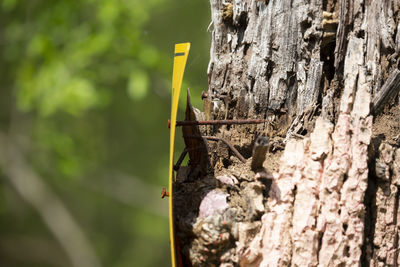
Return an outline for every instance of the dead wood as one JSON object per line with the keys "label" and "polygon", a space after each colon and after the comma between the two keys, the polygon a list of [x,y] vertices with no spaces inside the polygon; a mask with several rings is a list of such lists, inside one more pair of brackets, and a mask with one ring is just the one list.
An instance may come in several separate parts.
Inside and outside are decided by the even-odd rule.
{"label": "dead wood", "polygon": [[[190,203],[177,204],[177,223],[181,230],[177,234],[183,242],[183,252],[193,266],[395,266],[400,262],[398,250],[400,163],[400,128],[398,94],[400,80],[398,55],[400,51],[400,7],[399,1],[330,0],[326,1],[252,0],[210,0],[213,29],[208,71],[209,83],[208,93],[204,100],[204,111],[206,119],[265,119],[267,123],[252,125],[207,126],[207,135],[231,140],[235,147],[246,159],[244,163],[231,156],[228,148],[217,143],[209,144],[208,154],[213,173],[191,182],[180,182],[191,169],[183,166],[178,173],[177,195],[183,201],[191,196]],[[262,174],[254,172],[263,158],[251,153],[256,136],[269,136],[271,144],[282,141],[285,146],[283,151],[277,149],[266,154]]]}
{"label": "dead wood", "polygon": [[372,108],[374,112],[374,113],[378,113],[383,107],[384,105],[390,101],[390,99],[397,95],[400,89],[400,71],[396,68],[391,74],[377,94],[374,97],[372,103]]}

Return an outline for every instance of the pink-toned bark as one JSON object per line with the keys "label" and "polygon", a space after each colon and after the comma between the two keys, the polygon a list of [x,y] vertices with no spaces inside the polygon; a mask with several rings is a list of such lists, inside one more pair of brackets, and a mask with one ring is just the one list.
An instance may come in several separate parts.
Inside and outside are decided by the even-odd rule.
{"label": "pink-toned bark", "polygon": [[266,206],[267,213],[262,217],[262,228],[242,256],[241,266],[337,266],[341,264],[348,266],[356,266],[360,264],[364,234],[364,197],[368,182],[368,146],[370,142],[372,129],[372,118],[369,112],[370,93],[370,87],[366,78],[362,55],[363,43],[361,39],[352,37],[349,42],[350,48],[345,60],[345,87],[341,102],[340,114],[335,126],[321,117],[317,119],[314,131],[309,137],[299,141],[291,140],[287,143],[279,171],[275,177]]}
{"label": "pink-toned bark", "polygon": [[[376,216],[374,234],[372,237],[372,243],[374,247],[373,255],[368,255],[368,259],[370,260],[371,266],[398,266],[400,263],[398,247],[400,214],[398,209],[399,203],[399,195],[398,191],[400,154],[400,149],[386,143],[382,143],[377,151],[378,157],[375,163],[375,174],[378,179],[378,186],[376,191],[375,202]],[[369,248],[369,252],[373,249]]]}
{"label": "pink-toned bark", "polygon": [[[278,125],[278,133],[261,124],[252,128],[231,128],[227,131],[218,130],[215,134],[229,135],[232,141],[245,150],[250,147],[254,136],[265,134],[273,134],[273,150],[278,147],[280,134],[286,131],[284,142],[286,147],[271,186],[266,182],[275,166],[275,157],[270,161],[264,176],[257,173],[253,180],[246,171],[233,174],[238,180],[229,191],[228,202],[232,209],[240,207],[239,214],[246,213],[245,220],[232,223],[232,233],[244,232],[232,235],[236,249],[231,256],[243,266],[357,266],[361,265],[380,266],[395,266],[400,264],[398,245],[400,214],[399,210],[400,162],[398,123],[391,123],[398,115],[398,96],[383,98],[384,111],[380,110],[375,99],[384,92],[383,88],[398,87],[397,82],[390,86],[389,78],[398,76],[400,45],[400,6],[398,1],[290,1],[286,0],[264,1],[233,1],[211,0],[213,26],[208,93],[211,97],[205,103],[211,117],[222,119],[228,115],[234,118],[268,117]],[[255,180],[264,184],[263,193],[246,189]],[[312,134],[301,140],[289,140],[306,132]],[[236,203],[236,196],[252,204]],[[372,113],[375,117],[373,142],[371,142],[373,118]],[[326,120],[314,117],[319,112]],[[265,208],[259,203],[262,196]],[[256,215],[248,216],[250,210]]]}

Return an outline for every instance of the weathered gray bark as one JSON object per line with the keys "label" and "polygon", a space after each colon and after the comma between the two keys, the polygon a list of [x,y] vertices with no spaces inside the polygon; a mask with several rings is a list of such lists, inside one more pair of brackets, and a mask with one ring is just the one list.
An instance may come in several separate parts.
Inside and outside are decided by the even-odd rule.
{"label": "weathered gray bark", "polygon": [[[400,1],[322,0],[305,1],[301,0],[211,0],[213,30],[208,72],[209,78],[208,96],[204,104],[205,117],[213,119],[268,118],[272,123],[257,126],[207,127],[207,133],[230,139],[249,160],[244,164],[232,157],[230,151],[218,144],[209,144],[209,152],[214,170],[208,177],[196,182],[194,189],[180,189],[183,197],[188,190],[194,196],[196,191],[202,193],[191,203],[198,206],[190,217],[178,216],[184,255],[195,266],[358,266],[397,266],[400,262],[398,250],[400,220],[399,202],[400,170],[400,112],[398,94],[400,35]],[[262,171],[255,173],[250,169],[252,144],[258,135],[270,136],[271,147]],[[184,176],[189,170],[181,167],[178,176]],[[284,152],[279,152],[279,143],[285,146]]]}

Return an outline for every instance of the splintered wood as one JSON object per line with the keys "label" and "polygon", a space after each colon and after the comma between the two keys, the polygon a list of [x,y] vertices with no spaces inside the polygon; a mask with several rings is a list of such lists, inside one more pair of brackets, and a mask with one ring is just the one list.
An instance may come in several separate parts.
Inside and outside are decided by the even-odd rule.
{"label": "splintered wood", "polygon": [[384,84],[381,89],[375,96],[372,102],[373,106],[373,111],[376,113],[380,111],[382,109],[383,105],[387,103],[392,98],[396,95],[397,95],[400,89],[400,71],[396,68],[390,75],[386,82]]}
{"label": "splintered wood", "polygon": [[272,185],[266,207],[267,212],[262,216],[262,228],[243,254],[240,266],[356,266],[360,264],[364,234],[364,218],[365,214],[364,197],[368,182],[368,146],[371,140],[372,118],[369,114],[369,105],[364,104],[370,102],[370,87],[366,80],[362,54],[363,43],[361,39],[351,37],[345,65],[345,87],[341,102],[341,109],[336,126],[321,117],[317,119],[314,132],[309,137],[299,141],[290,140],[286,146],[279,171],[275,176],[275,183]]}
{"label": "splintered wood", "polygon": [[[229,139],[246,158],[246,162],[237,160],[229,150],[215,142],[211,144],[209,156],[214,173],[208,177],[179,184],[178,193],[182,192],[182,207],[177,207],[178,235],[183,241],[183,252],[194,266],[399,266],[400,214],[399,208],[400,166],[399,102],[400,78],[400,2],[392,0],[384,1],[337,0],[320,1],[286,0],[252,1],[248,0],[211,0],[213,31],[208,71],[209,79],[208,95],[204,100],[205,118],[220,119],[266,118],[268,123],[255,126],[235,126],[207,127],[207,135]],[[270,150],[266,161],[277,168],[272,170],[249,158],[257,136],[269,136],[271,146],[278,135],[286,145],[279,155]],[[191,171],[181,168],[177,178]],[[269,135],[269,125],[274,136]],[[282,131],[287,136],[279,136]]]}

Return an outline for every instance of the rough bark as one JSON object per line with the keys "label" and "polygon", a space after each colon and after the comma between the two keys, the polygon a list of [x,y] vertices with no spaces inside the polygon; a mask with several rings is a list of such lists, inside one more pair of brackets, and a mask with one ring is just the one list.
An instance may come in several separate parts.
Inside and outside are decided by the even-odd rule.
{"label": "rough bark", "polygon": [[[400,1],[325,0],[278,0],[263,1],[249,0],[211,0],[213,30],[208,72],[209,78],[208,96],[204,101],[205,117],[213,119],[266,118],[271,122],[255,126],[206,127],[205,133],[230,140],[247,159],[245,164],[234,158],[227,147],[219,143],[207,144],[212,172],[192,182],[185,182],[185,177],[191,172],[190,167],[180,167],[177,185],[178,203],[191,197],[190,203],[178,204],[177,229],[186,261],[196,266],[397,266],[400,262],[398,250],[399,228],[400,144],[399,70],[400,30]],[[269,151],[262,170],[251,168],[252,147],[257,136],[268,136],[270,140]]]}

